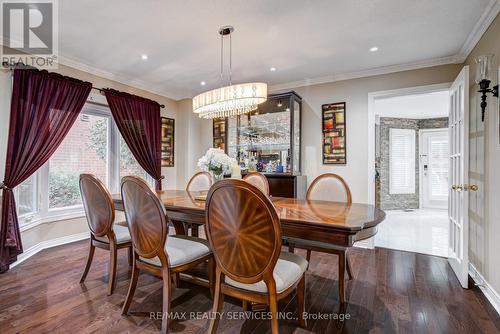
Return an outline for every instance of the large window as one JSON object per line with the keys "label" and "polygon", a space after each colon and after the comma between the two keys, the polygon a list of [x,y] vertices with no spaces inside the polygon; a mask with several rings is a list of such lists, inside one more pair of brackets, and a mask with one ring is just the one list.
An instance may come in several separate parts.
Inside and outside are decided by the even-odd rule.
{"label": "large window", "polygon": [[65,138],[63,142],[49,160],[48,194],[49,198],[49,209],[67,207],[82,204],[79,188],[79,174],[86,173],[94,174],[109,187],[109,177],[108,160],[109,148],[108,148],[109,117],[86,113],[81,114]]}
{"label": "large window", "polygon": [[416,176],[415,161],[415,143],[416,131],[409,129],[390,129],[390,194],[415,194],[415,180]]}
{"label": "large window", "polygon": [[37,186],[37,175],[36,173],[30,177],[17,187],[14,189],[14,193],[16,200],[18,215],[21,218],[27,218],[34,214],[38,211]]}
{"label": "large window", "polygon": [[126,175],[135,175],[144,178],[152,185],[152,179],[140,166],[121,137],[108,108],[94,105],[87,103],[73,126],[56,151],[42,168],[15,189],[15,193],[19,217],[21,226],[38,221],[47,221],[84,216],[79,186],[79,174],[84,173],[90,173],[96,175],[108,188],[113,193],[119,192],[120,179]]}

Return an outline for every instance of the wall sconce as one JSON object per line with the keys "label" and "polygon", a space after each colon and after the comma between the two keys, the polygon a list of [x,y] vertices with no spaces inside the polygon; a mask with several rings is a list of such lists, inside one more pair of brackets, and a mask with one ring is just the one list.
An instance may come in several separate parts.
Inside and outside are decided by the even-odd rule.
{"label": "wall sconce", "polygon": [[480,89],[478,92],[482,93],[481,98],[481,105],[480,103],[482,114],[481,118],[484,123],[485,111],[487,104],[486,100],[487,96],[487,93],[492,93],[493,96],[498,98],[498,84],[490,89],[491,79],[490,77],[491,73],[491,62],[493,55],[483,55],[475,58],[476,66],[477,64],[476,83],[479,85]]}

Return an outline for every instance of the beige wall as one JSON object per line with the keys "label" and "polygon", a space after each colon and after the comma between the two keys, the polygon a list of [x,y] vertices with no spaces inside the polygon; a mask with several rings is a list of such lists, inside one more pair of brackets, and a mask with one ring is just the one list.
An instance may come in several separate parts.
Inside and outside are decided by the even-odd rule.
{"label": "beige wall", "polygon": [[479,185],[480,189],[478,193],[470,193],[469,246],[469,260],[491,285],[496,292],[500,294],[500,211],[499,207],[500,199],[500,178],[498,174],[500,167],[499,121],[499,100],[489,96],[485,122],[480,121],[480,98],[477,92],[478,87],[474,81],[476,68],[474,58],[479,55],[494,54],[493,63],[493,72],[492,81],[494,85],[498,83],[498,72],[500,64],[500,17],[498,15],[464,63],[470,66],[470,143],[470,183]]}
{"label": "beige wall", "polygon": [[183,164],[178,166],[178,174],[177,181],[179,188],[184,188],[190,178],[197,170],[197,161],[212,145],[212,121],[200,118],[192,112],[192,99],[185,99],[178,101],[178,108],[179,122],[183,122],[183,127],[186,131],[181,134],[182,138],[180,140],[185,144],[180,152],[178,153]]}

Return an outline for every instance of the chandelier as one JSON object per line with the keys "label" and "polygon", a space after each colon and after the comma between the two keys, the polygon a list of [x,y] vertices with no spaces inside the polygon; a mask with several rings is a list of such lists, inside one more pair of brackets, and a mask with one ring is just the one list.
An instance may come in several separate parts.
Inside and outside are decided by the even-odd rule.
{"label": "chandelier", "polygon": [[235,29],[231,26],[225,26],[218,29],[221,36],[221,87],[224,82],[223,69],[224,61],[223,57],[224,45],[224,37],[229,35],[229,85],[201,93],[192,99],[193,108],[193,112],[198,114],[200,118],[213,119],[211,118],[229,117],[248,113],[257,109],[259,104],[267,101],[267,83],[255,82],[238,84],[232,85],[232,59],[231,34]]}

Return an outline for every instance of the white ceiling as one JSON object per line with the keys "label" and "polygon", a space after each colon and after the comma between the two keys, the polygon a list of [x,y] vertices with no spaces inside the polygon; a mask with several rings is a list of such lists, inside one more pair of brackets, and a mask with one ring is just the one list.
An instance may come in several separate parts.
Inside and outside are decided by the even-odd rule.
{"label": "white ceiling", "polygon": [[376,99],[374,102],[374,106],[375,114],[381,117],[403,118],[422,119],[444,117],[448,117],[449,105],[449,91],[441,91],[439,92],[435,92],[422,94],[393,97],[380,99]]}
{"label": "white ceiling", "polygon": [[[59,52],[60,62],[176,99],[192,97],[199,92],[220,86],[219,67],[220,37],[217,32],[220,26],[230,24],[236,28],[233,38],[233,83],[254,80],[263,81],[276,87],[286,87],[286,83],[300,84],[309,81],[347,77],[394,65],[420,67],[453,62],[464,56],[464,45],[473,43],[470,38],[486,29],[480,25],[487,21],[496,0],[251,0],[140,0],[84,0],[80,1],[60,0],[59,5]],[[371,46],[379,46],[379,52],[368,52]],[[141,60],[141,53],[150,56],[147,61]],[[271,66],[277,67],[276,73],[268,71]],[[200,81],[206,81],[206,87],[200,86]]]}

